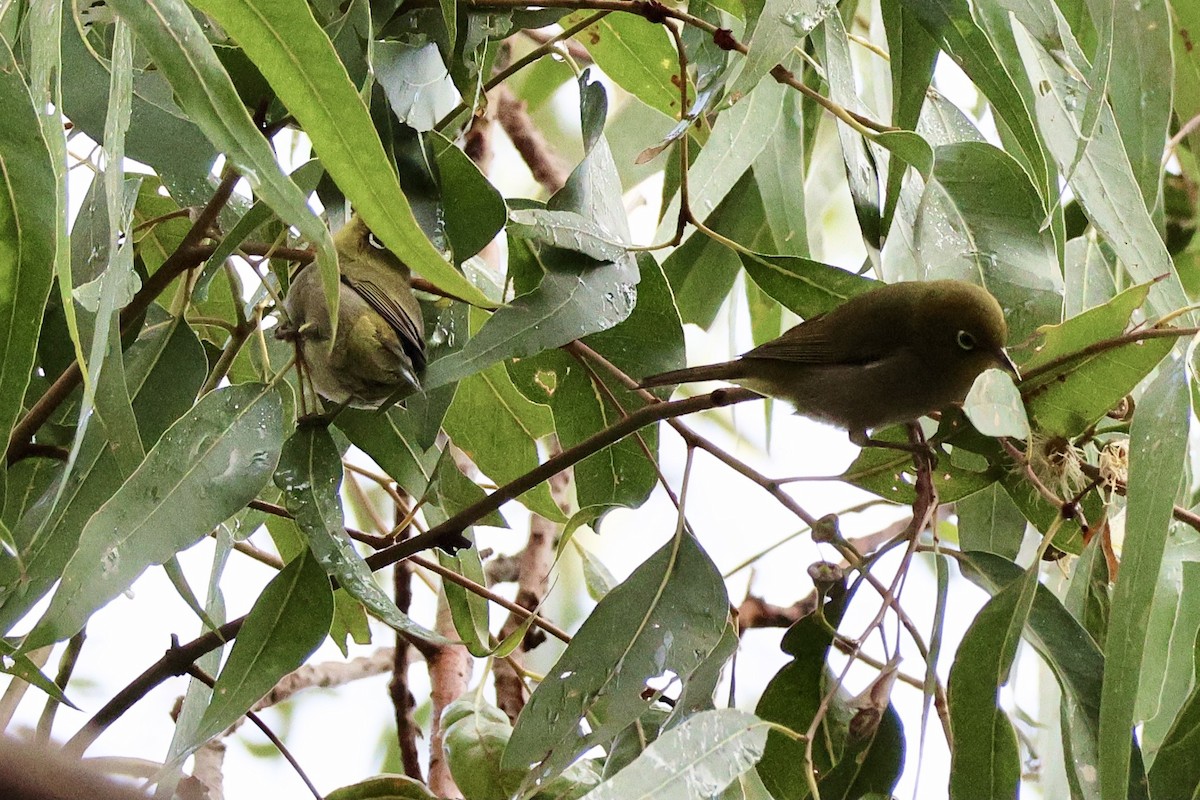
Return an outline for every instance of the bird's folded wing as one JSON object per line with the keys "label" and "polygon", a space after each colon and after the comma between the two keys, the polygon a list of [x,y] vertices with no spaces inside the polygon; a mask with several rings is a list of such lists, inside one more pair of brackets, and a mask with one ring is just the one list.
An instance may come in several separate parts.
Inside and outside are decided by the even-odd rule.
{"label": "bird's folded wing", "polygon": [[798,364],[821,365],[867,365],[883,357],[887,349],[888,341],[880,342],[858,330],[840,330],[835,334],[827,323],[828,316],[822,315],[810,319],[794,327],[775,339],[767,342],[743,354],[742,358],[778,360]]}
{"label": "bird's folded wing", "polygon": [[343,275],[342,280],[362,297],[399,335],[405,348],[405,352],[418,370],[424,367],[426,362],[424,338],[411,317],[389,294],[381,290],[379,286],[369,280],[356,280]]}

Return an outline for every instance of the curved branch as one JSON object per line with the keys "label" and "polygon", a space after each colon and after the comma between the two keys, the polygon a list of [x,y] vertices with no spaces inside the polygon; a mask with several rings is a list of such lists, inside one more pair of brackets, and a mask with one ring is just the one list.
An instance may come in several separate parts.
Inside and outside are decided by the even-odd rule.
{"label": "curved branch", "polygon": [[469,547],[470,543],[462,534],[465,529],[511,500],[602,449],[622,439],[649,424],[682,415],[761,398],[759,394],[743,388],[717,389],[709,394],[672,402],[658,403],[642,407],[620,421],[550,459],[524,475],[499,488],[494,492],[420,535],[378,551],[365,560],[372,570],[377,570],[432,547],[451,549]]}

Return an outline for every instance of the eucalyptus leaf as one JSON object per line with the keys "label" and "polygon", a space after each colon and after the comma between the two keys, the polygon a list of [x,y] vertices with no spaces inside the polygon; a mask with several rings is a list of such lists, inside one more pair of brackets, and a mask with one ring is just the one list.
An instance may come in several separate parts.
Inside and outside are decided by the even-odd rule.
{"label": "eucalyptus leaf", "polygon": [[445,643],[445,639],[413,621],[375,582],[371,570],[349,541],[345,530],[338,493],[343,478],[340,454],[327,429],[312,425],[300,427],[284,444],[274,476],[274,483],[283,493],[285,504],[307,541],[310,551],[327,574],[378,618],[399,632],[428,642]]}
{"label": "eucalyptus leaf", "polygon": [[[502,761],[506,769],[531,769],[531,778],[557,774],[592,745],[611,741],[616,734],[648,710],[650,703],[643,697],[647,681],[669,670],[683,684],[720,640],[726,626],[728,602],[722,580],[706,554],[692,538],[685,534],[668,542],[600,602],[535,691],[517,721]],[[578,726],[586,716],[591,732],[580,737]]]}
{"label": "eucalyptus leaf", "polygon": [[192,741],[181,755],[188,753],[232,724],[275,685],[278,680],[301,665],[327,635],[333,612],[332,592],[327,577],[314,556],[303,553],[285,567],[264,589],[243,624],[226,663],[217,678],[212,701],[198,725]]}
{"label": "eucalyptus leaf", "polygon": [[48,609],[22,644],[29,649],[65,639],[77,632],[92,613],[125,591],[148,566],[163,563],[179,551],[189,547],[254,498],[269,479],[277,461],[284,433],[283,402],[277,388],[253,384],[242,384],[208,393],[192,410],[169,428],[138,468],[84,526],[78,548],[67,565]]}
{"label": "eucalyptus leaf", "polygon": [[1145,394],[1135,414],[1130,434],[1128,500],[1121,575],[1113,595],[1110,628],[1106,640],[1104,677],[1100,711],[1099,772],[1101,793],[1105,799],[1122,796],[1130,782],[1129,732],[1134,726],[1134,712],[1146,642],[1147,624],[1156,587],[1174,503],[1180,488],[1183,461],[1186,455],[1191,408],[1186,367],[1182,359],[1167,364]]}

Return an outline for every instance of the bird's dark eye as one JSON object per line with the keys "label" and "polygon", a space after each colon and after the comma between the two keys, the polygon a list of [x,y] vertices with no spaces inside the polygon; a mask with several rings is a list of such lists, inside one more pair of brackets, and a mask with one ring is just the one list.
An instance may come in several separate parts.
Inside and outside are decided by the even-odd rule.
{"label": "bird's dark eye", "polygon": [[379,240],[373,232],[368,232],[368,243],[374,248],[380,250],[385,250],[386,248],[384,244]]}
{"label": "bird's dark eye", "polygon": [[958,345],[964,350],[969,351],[975,349],[976,345],[975,337],[969,332],[961,329],[957,334],[956,339]]}

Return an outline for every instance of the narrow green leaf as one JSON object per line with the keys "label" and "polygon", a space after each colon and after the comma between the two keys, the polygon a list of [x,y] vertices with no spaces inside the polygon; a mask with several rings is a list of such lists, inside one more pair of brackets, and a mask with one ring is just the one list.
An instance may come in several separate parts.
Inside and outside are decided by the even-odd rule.
{"label": "narrow green leaf", "polygon": [[1168,537],[1146,634],[1149,641],[1166,643],[1148,649],[1142,665],[1142,680],[1135,715],[1145,720],[1139,739],[1145,752],[1155,754],[1163,744],[1192,686],[1195,668],[1194,645],[1200,625],[1200,604],[1190,602],[1200,589],[1200,538],[1194,530],[1173,522]]}
{"label": "narrow green leaf", "polygon": [[[1144,2],[1135,8],[1136,13],[1125,13],[1125,6],[1118,0],[1091,0],[1088,4],[1094,14],[1102,9],[1111,21],[1113,42],[1110,78],[1104,86],[1108,91],[1099,93],[1101,100],[1107,96],[1136,182],[1141,191],[1144,206],[1153,210],[1159,202],[1162,174],[1163,141],[1170,135],[1168,129],[1172,113],[1171,77],[1172,73],[1171,24],[1166,1]],[[1098,91],[1097,81],[1090,81],[1094,91]],[[1084,131],[1094,130],[1085,126]]]}
{"label": "narrow green leaf", "polygon": [[948,682],[949,713],[955,739],[950,772],[950,797],[954,800],[1008,800],[1017,796],[1021,770],[1015,732],[1005,713],[997,705],[998,690],[1006,681],[1016,649],[1014,634],[1019,634],[1027,608],[1022,608],[1021,600],[1027,582],[1036,583],[1036,571],[1019,581],[1015,581],[995,595],[976,616],[958,649]]}
{"label": "narrow green leaf", "polygon": [[212,701],[198,726],[192,743],[184,752],[189,753],[238,719],[285,675],[299,667],[323,640],[328,632],[333,612],[333,598],[328,578],[315,557],[303,552],[273,578],[256,601],[240,631],[225,665],[216,681]]}
{"label": "narrow green leaf", "polygon": [[[1174,57],[1174,110],[1180,119],[1190,119],[1200,113],[1200,50],[1197,46],[1197,31],[1200,31],[1200,6],[1185,0],[1171,0],[1170,7],[1172,48]],[[1188,139],[1194,152],[1199,140],[1194,131]]]}
{"label": "narrow green leaf", "polygon": [[959,519],[959,544],[964,551],[985,551],[1010,559],[1015,559],[1019,551],[1026,528],[1026,519],[1000,484],[996,483],[984,489],[957,501],[956,509]]}
{"label": "narrow green leaf", "polygon": [[932,178],[925,187],[914,227],[912,257],[922,279],[956,278],[984,285],[1005,307],[1011,341],[1022,341],[1040,325],[1060,322],[1063,285],[1052,237],[1041,227],[1045,214],[1040,197],[1020,164],[1001,149],[985,143],[963,142],[936,147]]}
{"label": "narrow green leaf", "polygon": [[[1146,206],[1118,133],[1111,109],[1106,106],[1101,109],[1098,125],[1074,171],[1069,176],[1070,184],[1092,222],[1104,235],[1131,277],[1140,284],[1166,275],[1170,276],[1155,286],[1150,295],[1151,307],[1160,315],[1184,306],[1188,303],[1177,276],[1172,272],[1170,257]],[[1025,31],[1024,26],[1016,25],[1014,31],[1018,47],[1029,71],[1029,78],[1037,93],[1036,116],[1051,154],[1061,169],[1066,170],[1074,160],[1080,112],[1074,99],[1084,90],[1077,79],[1071,75]]]}
{"label": "narrow green leaf", "polygon": [[431,131],[442,118],[458,106],[460,95],[442,59],[437,44],[430,42],[412,45],[399,41],[375,41],[373,67],[375,76],[386,95],[390,106],[399,121],[419,132]]}
{"label": "narrow green leaf", "polygon": [[6,244],[0,251],[0,275],[4,276],[0,290],[0,378],[0,426],[5,442],[21,410],[36,351],[42,315],[49,294],[56,255],[55,230],[47,221],[56,219],[56,179],[49,148],[42,135],[30,92],[6,44],[0,44],[0,102],[6,110],[0,117],[0,240]]}
{"label": "narrow green leaf", "polygon": [[[880,184],[880,164],[883,160],[882,153],[872,152],[872,142],[846,124],[835,125],[846,170],[846,179],[863,242],[871,253],[877,253],[882,243]],[[835,13],[828,16],[812,35],[815,49],[823,63],[831,100],[851,112],[870,116],[870,111],[858,97],[855,72],[851,63],[847,32],[840,15]]]}
{"label": "narrow green leaf", "polygon": [[[706,329],[711,326],[733,287],[742,266],[739,254],[720,241],[707,235],[690,236],[681,246],[674,249],[661,264],[670,284],[678,314],[684,322],[696,324]],[[706,221],[707,226],[720,235],[761,252],[772,252],[778,248],[767,214],[766,205],[757,185],[757,173],[746,172]],[[805,237],[802,225],[797,224],[798,236]],[[803,205],[802,191],[800,197],[790,205]],[[787,186],[795,192],[796,186]]]}
{"label": "narrow green leaf", "polygon": [[[754,202],[761,204],[774,246],[769,249],[756,243],[752,237],[731,234],[720,228],[713,227],[719,232],[757,251],[799,256],[810,256],[804,186],[806,157],[805,150],[804,117],[805,101],[798,93],[786,93],[783,99],[784,106],[780,126],[754,161],[752,169],[759,196]],[[731,218],[724,224],[737,224],[740,215],[729,213],[738,206],[729,202],[737,190],[736,186],[708,222],[717,222],[723,210]],[[737,263],[736,253],[728,253],[729,261]],[[702,240],[707,237],[694,237]]]}
{"label": "narrow green leaf", "polygon": [[741,253],[742,264],[751,278],[767,294],[803,318],[809,318],[830,311],[850,298],[877,287],[878,282],[839,268],[809,259],[795,256],[776,256]]}
{"label": "narrow green leaf", "polygon": [[[1069,767],[1088,798],[1098,797],[1097,741],[1099,729],[1101,690],[1104,673],[1104,657],[1093,639],[1046,587],[1039,586],[1034,597],[1025,632],[1026,637],[1055,675],[1064,696],[1064,708],[1072,724],[1067,745],[1074,758]],[[1006,559],[988,553],[964,552],[963,575],[995,596],[1021,583],[1027,576],[1027,572]],[[1130,777],[1130,798],[1143,798],[1140,754],[1134,745],[1135,771]],[[1132,740],[1127,733],[1126,743],[1128,747]]]}
{"label": "narrow green leaf", "polygon": [[[670,673],[684,685],[725,633],[728,603],[723,581],[709,558],[690,536],[684,535],[670,541],[634,571],[628,579],[606,595],[573,638],[571,644],[542,681],[520,715],[504,755],[505,768],[529,770],[529,780],[556,774],[592,745],[609,743],[622,729],[646,712],[650,705],[644,696],[647,680]],[[591,729],[589,734],[580,737],[578,725],[586,718]]]}
{"label": "narrow green leaf", "polygon": [[661,736],[630,764],[615,776],[586,794],[581,800],[690,800],[697,797],[713,797],[754,765],[761,756],[766,743],[768,728],[755,715],[734,709],[722,709],[698,713]]}
{"label": "narrow green leaf", "polygon": [[1152,284],[1144,283],[1124,290],[1101,305],[1089,309],[1057,325],[1042,326],[1037,332],[1043,336],[1030,357],[1023,359],[1021,366],[1022,372],[1028,372],[1056,359],[1067,356],[1101,340],[1118,336],[1127,329],[1134,311],[1141,307],[1148,295]]}
{"label": "narrow green leaf", "polygon": [[324,796],[326,800],[437,800],[436,796],[431,793],[420,780],[401,775],[384,775],[365,780],[333,790]]}
{"label": "narrow green leaf", "polygon": [[[332,265],[337,263],[330,233],[308,207],[306,198],[283,173],[270,146],[256,127],[193,13],[181,0],[112,0],[111,7],[125,19],[169,82],[180,105],[202,130],[216,148],[224,153],[259,195],[275,209],[282,219],[297,227],[306,238],[315,243],[322,260]],[[326,291],[331,307],[336,309],[336,275],[330,274]]]}
{"label": "narrow green leaf", "polygon": [[27,655],[18,651],[11,645],[6,642],[0,642],[0,672],[11,675],[39,689],[52,699],[73,709],[79,709],[76,705],[70,701],[57,684],[41,671],[36,663]]}
{"label": "narrow green leaf", "polygon": [[1027,103],[990,39],[976,21],[966,0],[907,0],[904,5],[938,43],[943,51],[958,64],[987,98],[995,112],[1014,138],[1022,160],[1033,177],[1033,181],[1044,201],[1051,199],[1050,193],[1057,193],[1057,185],[1052,185],[1045,153]]}
{"label": "narrow green leaf", "polygon": [[[689,170],[689,206],[697,218],[706,220],[752,165],[779,128],[787,89],[774,81],[763,81],[744,100],[719,116],[707,141]],[[680,198],[677,192],[663,212],[655,241],[663,241],[674,235],[680,208]]]}
{"label": "narrow green leaf", "polygon": [[[78,545],[82,529],[96,510],[111,498],[125,479],[111,454],[112,445],[100,426],[88,431],[65,487],[59,489],[60,474],[29,506],[12,528],[24,569],[23,575],[14,560],[0,559],[0,583],[6,590],[0,593],[0,630],[8,630],[58,581]],[[125,352],[128,389],[135,395],[134,406],[145,448],[153,447],[167,428],[192,408],[197,391],[208,373],[203,349],[188,324],[182,322],[148,331]]]}
{"label": "narrow green leaf", "polygon": [[434,153],[442,197],[441,207],[445,223],[445,230],[457,264],[480,252],[504,228],[507,210],[502,195],[466,154],[440,133],[431,132],[429,139]]}
{"label": "narrow green leaf", "polygon": [[1196,787],[1200,785],[1200,763],[1195,756],[1200,745],[1200,637],[1193,644],[1192,655],[1197,673],[1190,691],[1156,756],[1149,774],[1150,784],[1155,797],[1195,797]]}
{"label": "narrow green leaf", "polygon": [[[905,130],[916,130],[926,98],[926,92],[932,80],[934,67],[939,53],[937,43],[921,25],[911,10],[900,0],[881,0],[880,8],[889,47],[889,64],[892,80],[892,124]],[[905,170],[902,164],[893,163],[889,166],[885,204],[881,226],[885,232],[889,229],[901,188],[901,180]]]}
{"label": "narrow green leaf", "polygon": [[[681,115],[678,58],[673,42],[662,25],[650,22],[634,14],[611,13],[575,35],[576,39],[584,44],[598,66],[618,85],[649,106],[656,109],[672,119],[678,119]],[[585,9],[562,18],[559,23],[564,28],[572,26],[593,14],[593,10]]]}
{"label": "narrow green leaf", "polygon": [[323,165],[376,235],[407,265],[447,292],[486,308],[494,305],[444,260],[418,225],[364,104],[326,34],[319,28],[305,0],[273,0],[267,3],[244,0],[196,0],[195,5],[213,16],[242,47],[310,137]]}
{"label": "narrow green leaf", "polygon": [[626,254],[627,246],[602,229],[599,225],[572,211],[533,208],[512,210],[509,215],[509,232],[516,237],[550,244],[561,249],[572,250],[588,256],[599,262],[617,260]]}
{"label": "narrow green leaf", "polygon": [[837,9],[837,3],[826,0],[766,0],[757,24],[753,28],[747,43],[748,51],[741,68],[728,91],[735,103],[761,84],[762,79],[796,47],[801,46],[806,37]]}
{"label": "narrow green leaf", "polygon": [[1029,417],[1041,431],[1069,438],[1079,435],[1115,406],[1141,382],[1175,346],[1173,338],[1156,338],[1117,347],[1092,356],[1068,363],[1053,372],[1022,383],[1021,390]]}
{"label": "narrow green leaf", "polygon": [[[552,417],[546,407],[531,402],[517,391],[503,366],[497,365],[487,370],[460,381],[453,401],[444,419],[444,428],[454,443],[466,453],[483,473],[500,484],[512,481],[538,464],[536,441],[553,430]],[[546,484],[542,484],[518,498],[532,510],[551,520],[566,522],[565,517],[552,498]],[[480,420],[487,420],[487,425],[481,425]]]}
{"label": "narrow green leaf", "polygon": [[364,604],[374,616],[401,633],[431,642],[446,643],[445,639],[415,622],[398,608],[395,603],[375,582],[372,572],[350,542],[346,533],[338,491],[343,480],[340,454],[326,427],[302,426],[284,444],[273,478],[275,484],[283,493],[285,505],[294,518],[318,564],[352,596]]}
{"label": "narrow green leaf", "polygon": [[88,521],[48,610],[22,644],[30,649],[67,638],[82,628],[92,613],[125,591],[148,566],[161,563],[208,534],[215,526],[246,505],[268,481],[278,458],[284,433],[283,402],[277,388],[254,384],[241,384],[211,392],[165,433],[137,470]]}
{"label": "narrow green leaf", "polygon": [[[443,581],[442,588],[450,608],[456,631],[473,656],[485,657],[495,652],[490,639],[490,609],[491,601],[475,592],[452,581]],[[440,565],[483,586],[488,585],[477,547],[468,547],[453,555],[438,550],[436,554]],[[520,643],[527,628],[523,627],[516,643]],[[474,539],[469,532],[468,538]],[[532,623],[532,617],[527,621]]]}
{"label": "narrow green leaf", "polygon": [[1134,416],[1130,434],[1126,526],[1120,577],[1114,592],[1110,628],[1106,641],[1104,679],[1100,720],[1100,787],[1105,800],[1124,798],[1129,782],[1130,761],[1129,736],[1137,721],[1134,715],[1144,653],[1147,646],[1146,632],[1173,507],[1181,485],[1191,412],[1186,361],[1178,359],[1165,364],[1159,376],[1147,389]]}

